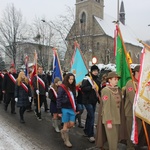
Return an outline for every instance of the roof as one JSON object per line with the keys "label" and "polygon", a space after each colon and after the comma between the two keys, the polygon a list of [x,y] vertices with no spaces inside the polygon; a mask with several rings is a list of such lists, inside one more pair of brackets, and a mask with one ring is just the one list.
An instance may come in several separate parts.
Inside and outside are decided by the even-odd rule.
{"label": "roof", "polygon": [[[115,23],[114,25],[113,21],[117,20],[116,19],[106,14],[104,14],[104,19],[99,18],[95,16],[94,17],[100,26],[103,30],[105,34],[113,38],[114,38]],[[127,43],[137,46],[142,47],[142,43],[141,45],[137,40],[137,38],[140,38],[136,36],[130,28],[129,26],[125,25],[124,25],[120,22],[119,21],[119,26],[121,31],[124,42]]]}

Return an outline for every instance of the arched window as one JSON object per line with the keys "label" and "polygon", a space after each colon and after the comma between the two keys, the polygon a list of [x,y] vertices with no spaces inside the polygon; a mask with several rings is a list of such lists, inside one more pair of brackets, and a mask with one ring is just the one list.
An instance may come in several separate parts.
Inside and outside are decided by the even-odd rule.
{"label": "arched window", "polygon": [[81,33],[82,35],[85,34],[86,20],[86,15],[84,11],[81,15],[80,24],[81,22]]}
{"label": "arched window", "polygon": [[86,15],[84,11],[81,16],[81,20],[83,24],[84,23],[86,22]]}
{"label": "arched window", "polygon": [[100,48],[100,45],[98,41],[96,46],[97,52]]}

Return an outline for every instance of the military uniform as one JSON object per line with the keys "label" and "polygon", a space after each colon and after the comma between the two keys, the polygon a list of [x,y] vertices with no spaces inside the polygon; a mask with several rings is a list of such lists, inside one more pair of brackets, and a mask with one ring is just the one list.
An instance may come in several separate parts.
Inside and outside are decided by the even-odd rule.
{"label": "military uniform", "polygon": [[[122,97],[121,92],[120,92],[118,87],[114,87],[108,86],[103,89],[101,95],[102,93],[102,100],[103,104],[102,111],[102,123],[104,124],[106,133],[107,139],[109,145],[109,149],[112,150],[117,150],[118,139],[119,131],[119,126],[121,123],[120,111],[120,107],[122,99]],[[107,128],[107,124],[112,124],[112,128],[110,129]]]}
{"label": "military uniform", "polygon": [[[124,109],[125,109],[126,122],[127,130],[127,150],[132,150],[136,149],[134,147],[134,145],[131,140],[132,127],[133,119],[133,106],[135,94],[135,90],[134,85],[134,83],[137,88],[138,82],[137,80],[136,80],[132,82],[132,80],[129,80],[126,85],[126,90],[125,105]],[[137,118],[138,126],[138,131],[140,131],[141,127],[141,120]]]}

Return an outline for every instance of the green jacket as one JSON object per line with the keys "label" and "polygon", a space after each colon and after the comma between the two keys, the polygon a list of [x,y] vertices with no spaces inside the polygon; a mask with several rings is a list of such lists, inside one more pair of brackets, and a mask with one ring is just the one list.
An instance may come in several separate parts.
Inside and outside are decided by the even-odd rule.
{"label": "green jacket", "polygon": [[120,105],[122,100],[122,96],[119,88],[117,87],[114,88],[110,87],[106,87],[102,90],[101,94],[102,92],[102,100],[103,104],[102,111],[102,123],[105,124],[109,123],[109,122],[113,124],[119,124],[121,123],[120,116]]}
{"label": "green jacket", "polygon": [[[133,106],[135,94],[134,84],[133,84],[132,80],[129,80],[126,85],[125,98],[125,108],[124,106],[125,112],[125,116],[130,117],[134,116],[133,115]],[[137,84],[136,81],[135,84]]]}

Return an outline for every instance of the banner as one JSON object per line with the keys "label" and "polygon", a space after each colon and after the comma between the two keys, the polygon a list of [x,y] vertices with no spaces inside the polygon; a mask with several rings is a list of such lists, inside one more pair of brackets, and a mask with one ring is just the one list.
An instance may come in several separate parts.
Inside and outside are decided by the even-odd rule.
{"label": "banner", "polygon": [[142,58],[141,66],[140,71],[139,83],[138,88],[136,94],[135,105],[134,107],[135,111],[135,115],[143,120],[149,124],[150,124],[150,59],[149,61],[150,57],[150,49],[147,47],[145,47],[143,51]]}
{"label": "banner", "polygon": [[82,81],[87,73],[88,73],[88,70],[86,66],[81,53],[78,46],[77,47],[75,43],[75,51],[73,55],[73,57],[71,63],[72,64],[71,68],[71,72],[75,75],[76,80],[76,84],[79,84],[81,81],[82,83]]}

